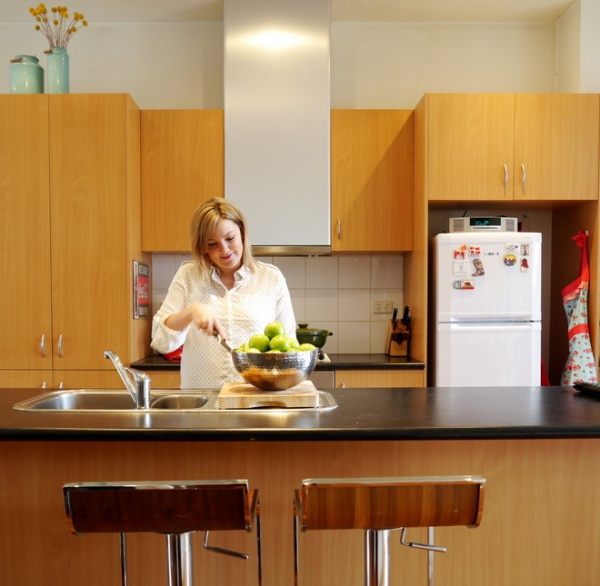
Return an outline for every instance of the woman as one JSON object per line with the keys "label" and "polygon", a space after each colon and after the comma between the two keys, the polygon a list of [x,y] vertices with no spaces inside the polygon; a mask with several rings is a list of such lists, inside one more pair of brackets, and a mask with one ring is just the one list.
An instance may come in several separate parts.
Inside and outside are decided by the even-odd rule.
{"label": "woman", "polygon": [[231,358],[214,337],[217,333],[234,348],[248,341],[251,335],[262,332],[267,324],[279,320],[291,336],[295,333],[296,323],[290,296],[283,274],[277,267],[253,259],[245,218],[241,211],[224,198],[212,198],[198,207],[193,216],[191,226],[191,244],[194,261],[183,263],[174,277],[162,306],[153,318],[152,347],[160,353],[170,352],[184,344],[181,363],[181,389],[220,388],[224,383],[242,379],[233,366]]}

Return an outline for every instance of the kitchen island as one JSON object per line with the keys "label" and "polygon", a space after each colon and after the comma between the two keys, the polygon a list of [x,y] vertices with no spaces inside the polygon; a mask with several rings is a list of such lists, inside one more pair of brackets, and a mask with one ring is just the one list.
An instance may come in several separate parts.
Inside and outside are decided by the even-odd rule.
{"label": "kitchen island", "polygon": [[[466,586],[600,584],[600,530],[600,402],[562,387],[488,388],[341,389],[329,390],[339,405],[331,410],[207,413],[37,413],[12,410],[13,404],[40,393],[34,389],[0,389],[0,420],[2,488],[0,583],[27,586],[48,584],[99,586],[118,582],[118,538],[112,535],[71,536],[64,513],[61,486],[66,482],[84,481],[246,478],[260,491],[263,546],[263,582],[265,586],[293,584],[292,495],[304,477],[329,477],[470,474],[485,476],[488,482],[482,524],[478,529],[450,528],[436,530],[436,542],[449,548],[448,553],[435,556],[439,583]],[[362,586],[362,533],[350,532],[312,532],[301,536],[301,584]],[[254,562],[227,558],[202,550],[200,536],[194,538],[195,573],[197,584],[256,584]],[[129,538],[131,584],[166,584],[164,536],[136,535]],[[399,546],[395,538],[392,544],[392,576],[397,573],[403,583],[426,583],[426,553]],[[214,533],[212,544],[254,553],[254,535]],[[426,538],[420,529],[408,536],[416,541]]]}

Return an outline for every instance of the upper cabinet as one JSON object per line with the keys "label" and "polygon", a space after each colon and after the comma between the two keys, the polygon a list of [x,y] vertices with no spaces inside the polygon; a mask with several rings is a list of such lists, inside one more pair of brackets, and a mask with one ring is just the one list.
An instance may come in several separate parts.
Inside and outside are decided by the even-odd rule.
{"label": "upper cabinet", "polygon": [[0,95],[0,164],[3,170],[1,191],[4,221],[0,236],[0,265],[7,278],[5,293],[9,295],[0,309],[3,326],[11,337],[0,358],[0,369],[34,369],[63,372],[113,369],[112,364],[102,356],[105,349],[116,351],[125,363],[148,355],[149,319],[133,319],[133,260],[149,261],[140,253],[139,110],[128,95],[66,95]]}
{"label": "upper cabinet", "polygon": [[417,107],[415,140],[417,191],[431,201],[492,201],[521,200],[539,201],[558,200],[598,200],[600,101],[599,95],[582,94],[426,94]]}
{"label": "upper cabinet", "polygon": [[207,199],[224,195],[224,119],[222,110],[143,110],[141,114],[141,180],[143,197],[142,206],[142,246],[144,251],[163,252],[189,252],[191,248],[190,241],[190,221],[197,206]]}
{"label": "upper cabinet", "polygon": [[331,185],[332,251],[337,252],[397,252],[413,250],[413,110],[332,110],[331,115]]}

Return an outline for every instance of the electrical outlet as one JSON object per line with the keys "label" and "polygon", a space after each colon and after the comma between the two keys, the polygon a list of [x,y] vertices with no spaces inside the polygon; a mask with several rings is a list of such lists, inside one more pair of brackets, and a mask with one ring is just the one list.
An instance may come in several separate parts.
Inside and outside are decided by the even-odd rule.
{"label": "electrical outlet", "polygon": [[392,313],[393,309],[393,301],[389,300],[377,300],[373,302],[373,314],[379,314]]}

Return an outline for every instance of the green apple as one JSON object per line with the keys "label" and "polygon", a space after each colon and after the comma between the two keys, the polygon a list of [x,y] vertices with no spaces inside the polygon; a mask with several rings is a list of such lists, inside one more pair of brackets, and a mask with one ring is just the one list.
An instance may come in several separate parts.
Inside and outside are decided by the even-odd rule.
{"label": "green apple", "polygon": [[270,340],[267,335],[263,334],[255,334],[250,337],[248,343],[248,347],[257,349],[260,353],[269,350],[269,346]]}
{"label": "green apple", "polygon": [[285,334],[281,334],[273,337],[270,341],[269,346],[271,350],[277,350],[281,352],[287,352],[291,346],[288,338]]}
{"label": "green apple", "polygon": [[317,347],[310,343],[302,343],[304,344],[300,344],[298,348],[299,351],[311,351],[317,349],[315,348]]}
{"label": "green apple", "polygon": [[269,339],[273,339],[275,337],[279,335],[285,335],[285,328],[281,322],[276,321],[270,323],[266,325],[264,329],[264,333]]}

